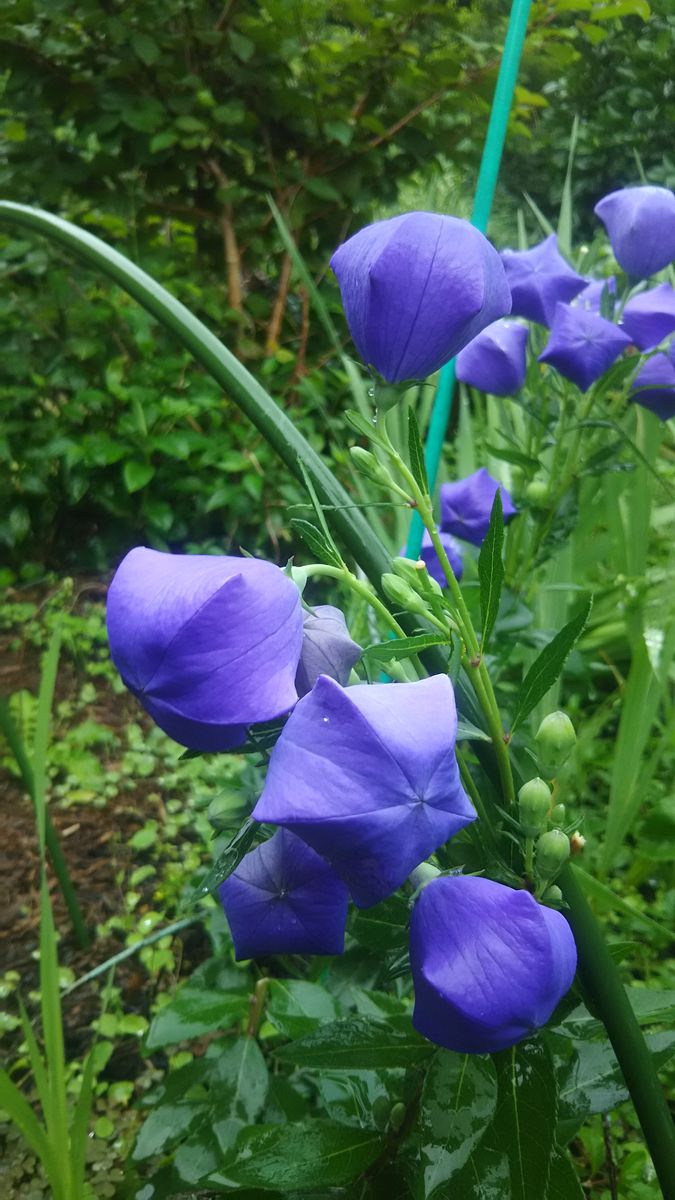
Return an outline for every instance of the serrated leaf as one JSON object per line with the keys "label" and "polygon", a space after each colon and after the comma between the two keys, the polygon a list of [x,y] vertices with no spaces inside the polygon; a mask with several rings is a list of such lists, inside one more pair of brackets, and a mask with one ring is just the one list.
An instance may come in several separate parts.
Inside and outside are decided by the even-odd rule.
{"label": "serrated leaf", "polygon": [[293,518],[290,523],[293,531],[299,535],[318,560],[332,566],[339,568],[343,566],[342,561],[321,530],[304,519]]}
{"label": "serrated leaf", "polygon": [[267,1012],[268,1018],[284,1036],[291,1038],[299,1038],[310,1032],[318,1025],[334,1020],[338,1014],[335,1000],[331,994],[317,984],[302,980],[283,980],[273,979],[270,984]]}
{"label": "serrated leaf", "polygon": [[276,1051],[275,1056],[282,1061],[316,1069],[372,1069],[409,1066],[424,1061],[433,1053],[434,1047],[414,1031],[408,1017],[399,1023],[386,1024],[360,1016],[353,1016],[327,1024],[315,1032]]}
{"label": "serrated leaf", "polygon": [[589,599],[541,652],[526,674],[516,701],[516,705],[511,727],[511,733],[533,709],[545,695],[558,678],[563,668],[566,659],[586,624],[592,607],[592,598]]}
{"label": "serrated leaf", "polygon": [[414,410],[411,406],[408,412],[408,451],[411,471],[418,486],[424,495],[428,495],[429,486],[424,456],[424,452],[417,420]]}
{"label": "serrated leaf", "polygon": [[[560,1084],[560,1120],[578,1125],[589,1115],[609,1111],[629,1096],[622,1072],[609,1042],[576,1041],[572,1043],[574,1052],[571,1060],[561,1073]],[[669,1031],[646,1036],[645,1041],[654,1058],[654,1064],[658,1068],[665,1065],[675,1054],[675,1033]]]}
{"label": "serrated leaf", "polygon": [[492,507],[488,531],[481,547],[478,563],[478,570],[480,589],[480,606],[482,627],[481,642],[481,655],[484,651],[497,618],[504,577],[503,553],[504,531],[503,509],[501,495],[501,489],[497,487]]}
{"label": "serrated leaf", "polygon": [[421,1171],[417,1195],[419,1200],[444,1200],[453,1191],[447,1187],[463,1168],[483,1137],[494,1115],[497,1101],[497,1075],[492,1061],[488,1057],[463,1055],[441,1050],[436,1055],[426,1076],[420,1104],[419,1116]]}
{"label": "serrated leaf", "polygon": [[584,1200],[585,1194],[572,1161],[568,1153],[557,1146],[553,1154],[546,1200]]}
{"label": "serrated leaf", "polygon": [[393,638],[381,643],[374,644],[365,648],[362,655],[362,660],[381,662],[386,662],[395,659],[403,659],[419,653],[433,646],[446,645],[451,645],[451,638],[440,635],[424,635],[401,638]]}
{"label": "serrated leaf", "polygon": [[407,901],[401,895],[393,895],[384,901],[366,910],[357,910],[351,928],[352,936],[363,946],[378,953],[397,951],[402,951],[407,945],[407,935],[409,920],[409,910]]}
{"label": "serrated leaf", "polygon": [[273,1189],[291,1189],[330,1188],[344,1184],[363,1172],[380,1156],[385,1144],[382,1135],[374,1131],[338,1126],[324,1121],[309,1120],[295,1124],[258,1126],[244,1130],[238,1138],[231,1157],[226,1158],[218,1172],[210,1177],[214,1184],[230,1184]]}
{"label": "serrated leaf", "polygon": [[234,871],[248,851],[259,830],[259,823],[249,818],[233,836],[229,843],[218,857],[203,879],[200,885],[192,894],[189,899],[188,904],[193,904],[215,889]]}
{"label": "serrated leaf", "polygon": [[147,1050],[153,1050],[214,1032],[227,1030],[244,1018],[249,1010],[248,996],[246,990],[213,990],[193,988],[187,985],[179,990],[171,1001],[161,1009],[152,1022],[146,1041]]}

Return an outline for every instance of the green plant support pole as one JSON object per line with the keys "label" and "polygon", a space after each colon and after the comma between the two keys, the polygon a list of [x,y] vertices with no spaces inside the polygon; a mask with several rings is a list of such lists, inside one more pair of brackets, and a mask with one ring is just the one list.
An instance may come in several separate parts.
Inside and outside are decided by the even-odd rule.
{"label": "green plant support pole", "polygon": [[[482,155],[471,218],[471,223],[482,232],[486,232],[498,177],[511,106],[527,29],[531,0],[513,0],[507,33]],[[444,439],[450,417],[455,380],[455,359],[442,368],[432,410],[425,448],[425,459],[430,488],[433,493],[437,477]],[[405,555],[416,560],[420,553],[424,529],[420,516],[415,512],[412,519]]]}
{"label": "green plant support pole", "polygon": [[598,924],[589,907],[572,866],[568,864],[557,879],[569,908],[569,919],[578,948],[580,976],[592,1004],[600,1015],[618,1060],[649,1149],[665,1200],[675,1200],[675,1127],[648,1048],[629,1002],[618,972]]}

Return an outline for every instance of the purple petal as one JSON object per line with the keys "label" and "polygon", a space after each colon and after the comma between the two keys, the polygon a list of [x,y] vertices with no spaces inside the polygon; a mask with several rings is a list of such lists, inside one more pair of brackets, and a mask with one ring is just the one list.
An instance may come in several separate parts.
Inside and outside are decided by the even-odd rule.
{"label": "purple petal", "polygon": [[675,291],[669,284],[665,283],[631,298],[625,305],[622,316],[622,326],[633,342],[641,349],[646,351],[654,348],[666,337],[675,330]]}
{"label": "purple petal", "polygon": [[302,611],[297,587],[276,567],[261,560],[220,556],[166,554],[145,548],[135,548],[125,557],[114,577],[108,593],[107,624],[112,658],[124,681],[161,727],[179,742],[200,750],[226,749],[241,742],[245,725],[278,717],[290,709],[298,697],[293,683],[302,644]]}
{"label": "purple petal", "polygon": [[483,331],[458,354],[456,364],[456,375],[458,380],[487,393],[502,396],[511,395],[522,387],[525,379],[528,332],[526,327],[516,322],[504,319],[493,324]]}
{"label": "purple petal", "polygon": [[675,416],[675,346],[671,346],[668,353],[659,353],[650,357],[638,373],[632,385],[630,399],[653,412],[662,420],[668,420]]}
{"label": "purple petal", "polygon": [[606,228],[616,260],[626,273],[635,278],[646,278],[665,267],[675,259],[675,195],[665,187],[643,186],[622,189],[609,194],[596,204],[594,211]]}
{"label": "purple petal", "polygon": [[[449,585],[437,555],[429,532],[425,529],[421,547],[420,556],[426,565],[429,574],[443,589]],[[439,531],[440,540],[444,548],[456,579],[460,581],[463,573],[463,555],[460,545],[449,533]]]}
{"label": "purple petal", "polygon": [[325,674],[339,682],[343,686],[347,684],[351,670],[362,654],[361,647],[350,638],[344,615],[339,609],[330,605],[318,605],[310,612],[304,612],[304,628],[302,648],[295,684],[299,697],[310,691],[320,674]]}
{"label": "purple petal", "polygon": [[539,357],[539,361],[550,363],[561,374],[573,382],[584,392],[609,369],[619,356],[630,344],[630,338],[620,328],[593,312],[558,303],[549,339],[543,353]]}
{"label": "purple petal", "polygon": [[413,910],[410,935],[410,958],[415,992],[414,1025],[427,1039],[460,1053],[489,1053],[514,1045],[545,1023],[572,982],[576,967],[576,950],[569,924],[559,912],[539,905],[527,891],[517,891],[483,877],[439,877],[423,888]]}
{"label": "purple petal", "polygon": [[367,226],[338,248],[330,261],[340,286],[345,314],[354,342],[365,364],[372,365],[389,383],[421,379],[439,369],[487,325],[510,311],[510,295],[499,256],[485,237],[465,220],[423,212],[413,212]]}
{"label": "purple petal", "polygon": [[219,888],[219,894],[232,934],[237,960],[279,954],[341,954],[344,948],[344,935],[348,904],[348,893],[344,884],[324,860],[300,839],[285,830],[278,830],[272,838],[245,856],[237,868]]}
{"label": "purple petal", "polygon": [[440,489],[441,527],[444,531],[480,547],[488,530],[492,507],[496,491],[500,488],[504,517],[506,521],[518,513],[507,490],[493,478],[485,468],[481,468],[470,476],[454,483],[443,484]]}
{"label": "purple petal", "polygon": [[550,325],[558,302],[570,302],[586,285],[587,281],[573,270],[558,252],[556,236],[552,234],[541,243],[526,251],[504,250],[501,256],[512,295],[512,315],[525,317],[545,325]]}
{"label": "purple petal", "polygon": [[436,676],[415,683],[359,685],[346,689],[322,675],[310,694],[300,700],[273,750],[264,790],[254,812],[255,819],[291,828],[328,861],[347,884],[357,905],[365,908],[385,898],[404,882],[411,870],[461,828],[475,819],[475,812],[463,790],[455,757],[456,711],[452,685],[446,676]]}
{"label": "purple petal", "polygon": [[612,297],[616,298],[616,279],[614,275],[600,280],[591,280],[587,285],[572,301],[572,306],[577,307],[600,314],[602,296],[605,292]]}

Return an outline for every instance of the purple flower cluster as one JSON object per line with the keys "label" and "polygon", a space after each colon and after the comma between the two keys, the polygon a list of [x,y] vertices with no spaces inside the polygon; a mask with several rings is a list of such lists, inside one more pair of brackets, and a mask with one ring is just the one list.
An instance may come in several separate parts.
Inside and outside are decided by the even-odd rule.
{"label": "purple flower cluster", "polygon": [[[230,925],[237,959],[277,954],[335,954],[343,951],[349,896],[360,908],[377,904],[398,889],[418,865],[477,816],[461,782],[455,752],[457,718],[453,688],[448,676],[436,675],[418,682],[344,686],[359,653],[338,610],[324,605],[303,617],[298,588],[279,568],[256,559],[174,555],[138,548],[125,557],[110,586],[107,617],[112,657],[129,688],[168,734],[196,749],[229,749],[243,743],[250,724],[290,714],[271,754],[265,785],[252,816],[278,827],[273,836],[248,853],[221,886],[220,897]],[[430,1039],[469,1052],[483,1052],[519,1041],[544,1022],[571,981],[576,961],[573,938],[563,918],[522,893],[485,879],[437,878],[420,893],[411,920],[411,957],[416,994],[414,1023]]]}

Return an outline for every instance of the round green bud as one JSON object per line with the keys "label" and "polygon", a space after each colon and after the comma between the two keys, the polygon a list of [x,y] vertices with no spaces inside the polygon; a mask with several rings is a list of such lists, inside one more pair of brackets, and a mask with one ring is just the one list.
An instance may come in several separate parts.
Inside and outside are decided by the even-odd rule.
{"label": "round green bud", "polygon": [[547,888],[542,898],[546,904],[559,904],[562,902],[563,896],[561,889],[557,885],[553,885]]}
{"label": "round green bud", "polygon": [[557,804],[552,808],[551,817],[552,823],[557,826],[561,826],[565,820],[565,808],[564,804]]}
{"label": "round green bud", "polygon": [[549,487],[546,481],[542,479],[533,479],[527,486],[525,490],[525,497],[528,503],[533,507],[540,507],[547,501],[549,494]]}
{"label": "round green bud", "polygon": [[391,1110],[391,1103],[387,1096],[379,1096],[373,1101],[372,1112],[374,1122],[377,1128],[381,1130],[385,1130],[389,1122]]}
{"label": "round green bud", "polygon": [[410,585],[393,573],[385,573],[382,577],[382,586],[388,600],[400,608],[424,616],[428,615],[427,608],[423,601]]}
{"label": "round green bud", "polygon": [[520,824],[527,837],[535,837],[546,828],[551,799],[551,793],[548,784],[540,778],[535,778],[525,783],[518,792],[518,797]]}
{"label": "round green bud", "polygon": [[553,829],[541,835],[536,843],[535,854],[535,860],[537,872],[540,877],[545,879],[554,878],[570,856],[570,840],[561,830]]}
{"label": "round green bud", "polygon": [[556,711],[546,716],[541,723],[535,738],[541,769],[546,776],[554,776],[560,767],[565,763],[576,743],[576,734],[571,720],[564,712]]}
{"label": "round green bud", "polygon": [[392,1129],[396,1132],[402,1127],[406,1116],[406,1106],[400,1102],[398,1102],[392,1107],[389,1119],[389,1123]]}

